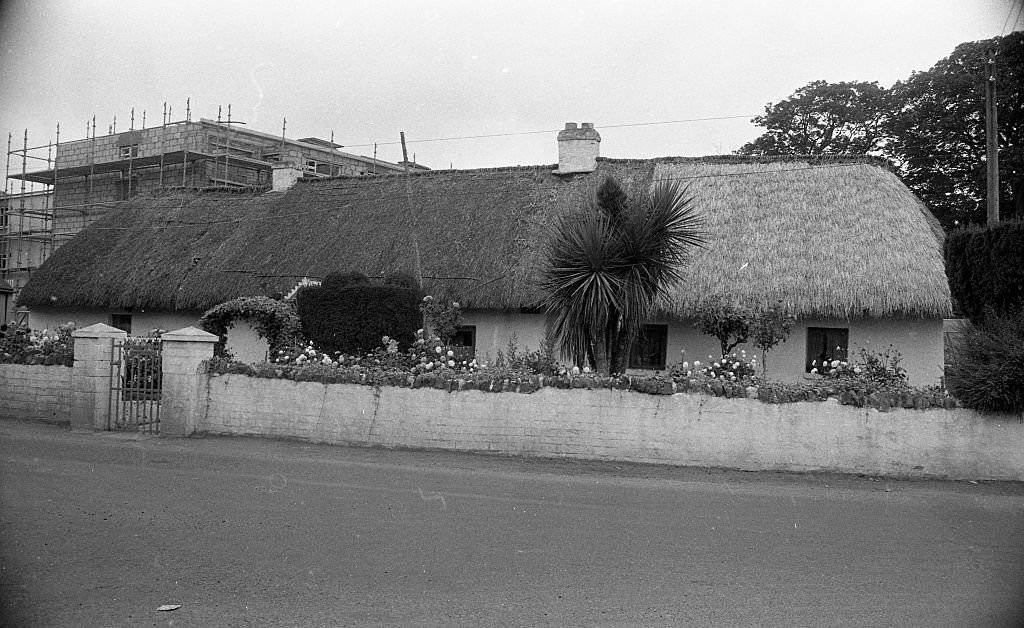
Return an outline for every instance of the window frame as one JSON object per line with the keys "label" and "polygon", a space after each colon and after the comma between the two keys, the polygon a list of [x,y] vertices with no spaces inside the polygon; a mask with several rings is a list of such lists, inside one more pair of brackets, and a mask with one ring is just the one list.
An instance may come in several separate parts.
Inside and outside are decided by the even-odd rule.
{"label": "window frame", "polygon": [[[807,327],[805,351],[805,373],[811,373],[812,369],[820,369],[824,363],[836,360],[847,361],[849,353],[849,327]],[[816,347],[821,347],[822,351],[817,351]],[[832,345],[836,345],[836,349],[831,349]]]}
{"label": "window frame", "polygon": [[[667,366],[668,324],[664,323],[647,323],[642,325],[638,334],[631,347],[628,362],[628,369],[664,371]],[[641,355],[645,341],[654,346],[647,346],[646,356]],[[647,360],[646,358],[657,352],[656,360]],[[648,332],[656,330],[655,337],[648,337]]]}
{"label": "window frame", "polygon": [[[450,345],[457,361],[470,361],[475,359],[476,348],[477,344],[477,325],[460,325],[450,339]],[[459,340],[468,338],[470,344],[458,344]]]}
{"label": "window frame", "polygon": [[[128,312],[115,312],[110,314],[109,320],[111,326],[121,330],[130,335],[131,335],[132,321],[132,313]],[[126,325],[128,329],[124,329]]]}

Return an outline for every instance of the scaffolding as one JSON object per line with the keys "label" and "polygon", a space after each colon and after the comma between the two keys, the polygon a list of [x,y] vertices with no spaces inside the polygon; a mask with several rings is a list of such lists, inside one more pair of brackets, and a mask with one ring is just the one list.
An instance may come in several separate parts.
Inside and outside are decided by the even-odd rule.
{"label": "scaffolding", "polygon": [[9,132],[4,187],[0,195],[0,289],[11,288],[17,293],[35,269],[68,240],[92,222],[122,206],[141,191],[158,193],[171,189],[220,188],[257,191],[269,189],[275,164],[282,162],[302,171],[304,177],[317,178],[346,174],[367,175],[402,171],[398,164],[340,152],[341,144],[335,144],[333,130],[329,141],[316,138],[286,139],[284,119],[279,136],[241,128],[246,123],[233,119],[229,104],[224,119],[219,106],[216,120],[192,120],[190,100],[186,100],[185,118],[174,120],[171,106],[164,102],[161,125],[146,128],[146,111],[142,112],[140,128],[136,128],[135,109],[131,110],[127,130],[118,131],[116,115],[104,134],[97,133],[96,115],[86,122],[86,138],[61,142],[61,125],[57,124],[55,139],[39,145],[30,145],[27,128],[18,142]]}

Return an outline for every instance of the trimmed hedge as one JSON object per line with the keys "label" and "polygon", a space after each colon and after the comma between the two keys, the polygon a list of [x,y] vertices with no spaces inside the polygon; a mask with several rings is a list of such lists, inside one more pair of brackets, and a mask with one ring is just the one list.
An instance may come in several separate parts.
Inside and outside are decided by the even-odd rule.
{"label": "trimmed hedge", "polygon": [[973,227],[957,230],[947,235],[944,246],[946,269],[952,295],[959,309],[974,323],[984,321],[988,307],[998,315],[1007,315],[1024,307],[1024,221],[1003,223],[992,227]]}
{"label": "trimmed hedge", "polygon": [[407,347],[414,341],[416,330],[422,326],[422,317],[419,309],[420,297],[419,291],[400,280],[381,285],[360,281],[357,274],[349,274],[330,281],[326,279],[321,287],[306,286],[296,294],[296,304],[303,335],[325,353],[332,354],[339,352],[349,354],[365,352],[379,346],[383,336],[389,336]]}

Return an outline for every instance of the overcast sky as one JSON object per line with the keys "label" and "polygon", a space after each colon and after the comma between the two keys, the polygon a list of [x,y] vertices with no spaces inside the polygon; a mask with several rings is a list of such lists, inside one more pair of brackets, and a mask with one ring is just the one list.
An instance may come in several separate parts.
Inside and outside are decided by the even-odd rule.
{"label": "overcast sky", "polygon": [[[962,42],[980,40],[1024,28],[1020,0],[692,1],[543,1],[303,2],[2,0],[0,8],[0,130],[14,133],[14,147],[20,149],[25,128],[32,146],[52,141],[59,121],[62,142],[86,137],[87,123],[95,113],[100,135],[107,132],[116,115],[118,131],[127,129],[133,106],[136,127],[160,125],[165,101],[176,121],[184,118],[187,97],[191,99],[192,118],[217,118],[218,106],[255,130],[278,134],[286,117],[288,137],[333,137],[351,152],[372,156],[376,141],[380,159],[400,160],[399,132],[404,131],[418,162],[434,168],[465,168],[556,163],[555,131],[569,121],[594,122],[602,136],[601,155],[624,158],[726,154],[760,134],[748,119],[810,81],[874,80],[886,86],[932,66]],[[432,140],[498,134],[503,137]]]}

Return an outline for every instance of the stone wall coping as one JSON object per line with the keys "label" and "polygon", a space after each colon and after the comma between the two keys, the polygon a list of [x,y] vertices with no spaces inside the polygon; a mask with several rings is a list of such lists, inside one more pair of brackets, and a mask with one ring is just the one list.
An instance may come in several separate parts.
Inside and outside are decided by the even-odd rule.
{"label": "stone wall coping", "polygon": [[71,335],[75,338],[103,338],[126,337],[128,334],[122,330],[103,323],[96,323],[96,324],[73,331]]}
{"label": "stone wall coping", "polygon": [[215,343],[219,341],[218,336],[199,329],[193,326],[189,326],[184,328],[164,333],[160,339],[165,342],[188,342]]}

